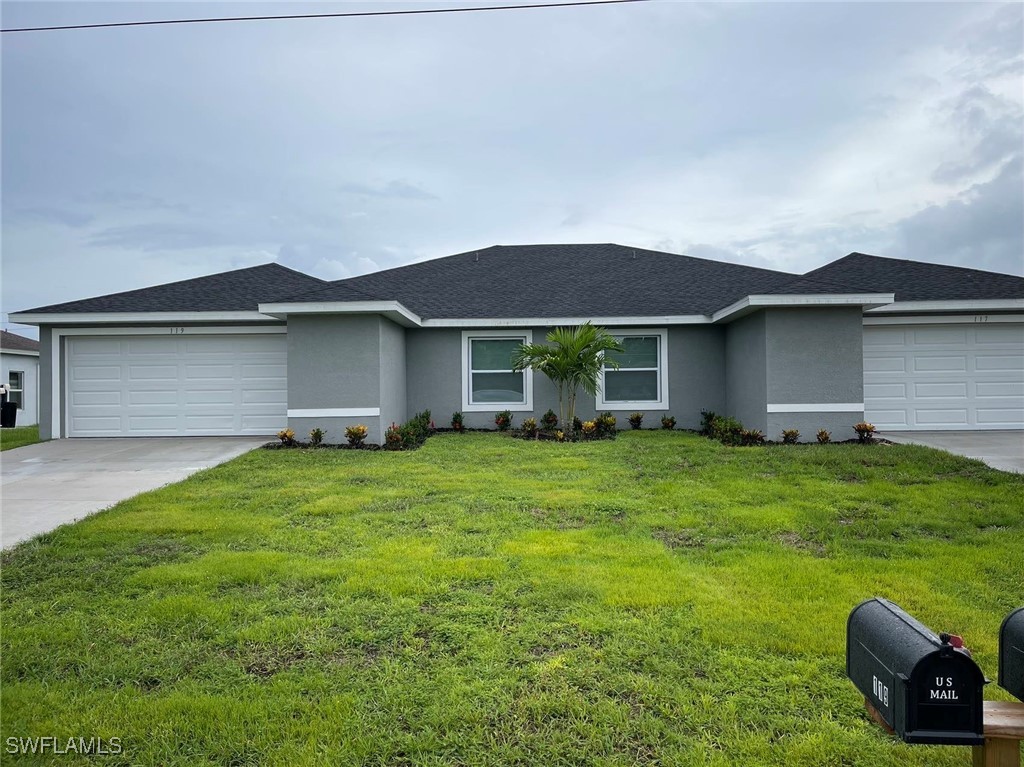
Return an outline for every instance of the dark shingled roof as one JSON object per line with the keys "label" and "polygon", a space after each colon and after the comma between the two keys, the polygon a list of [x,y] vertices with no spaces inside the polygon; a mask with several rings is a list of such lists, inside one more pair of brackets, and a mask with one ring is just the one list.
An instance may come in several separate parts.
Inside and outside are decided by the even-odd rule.
{"label": "dark shingled roof", "polygon": [[0,331],[0,350],[7,351],[39,352],[40,345],[38,341],[28,338],[6,331]]}
{"label": "dark shingled roof", "polygon": [[289,299],[295,301],[396,300],[423,318],[473,318],[631,316],[709,314],[751,293],[759,293],[797,278],[792,274],[612,244],[553,244],[547,245],[495,246],[334,282],[320,289]]}
{"label": "dark shingled roof", "polygon": [[172,283],[26,310],[24,313],[176,312],[229,311],[256,311],[259,303],[283,300],[290,296],[320,287],[328,283],[316,278],[274,263],[270,263]]}
{"label": "dark shingled roof", "polygon": [[[865,292],[894,293],[896,301],[982,300],[989,299],[1024,299],[1024,277],[951,266],[907,260],[894,259],[856,253],[851,254],[810,272],[790,283],[766,292],[773,293]],[[823,289],[828,285],[834,286],[834,290]]]}

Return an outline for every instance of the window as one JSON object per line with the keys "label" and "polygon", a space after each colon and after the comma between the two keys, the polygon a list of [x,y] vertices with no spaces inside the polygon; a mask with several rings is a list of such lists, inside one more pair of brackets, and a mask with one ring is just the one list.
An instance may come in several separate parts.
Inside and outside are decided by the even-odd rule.
{"label": "window", "polygon": [[24,372],[20,371],[9,371],[9,389],[8,402],[15,403],[19,409],[23,409],[24,405],[23,402]]}
{"label": "window", "polygon": [[528,371],[513,372],[512,360],[515,350],[522,344],[532,342],[532,332],[482,331],[464,331],[463,336],[463,410],[471,412],[494,411],[505,409],[523,411],[532,410],[532,374]]}
{"label": "window", "polygon": [[667,373],[667,330],[633,330],[627,331],[609,331],[624,345],[624,351],[609,353],[605,359],[617,361],[619,369],[604,368],[602,376],[602,385],[597,398],[597,408],[620,409],[640,405],[668,410]]}

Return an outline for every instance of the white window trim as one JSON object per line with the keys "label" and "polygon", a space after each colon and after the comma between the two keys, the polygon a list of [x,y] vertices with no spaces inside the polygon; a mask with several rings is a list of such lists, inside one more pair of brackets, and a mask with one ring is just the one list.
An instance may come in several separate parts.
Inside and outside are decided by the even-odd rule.
{"label": "white window trim", "polygon": [[[668,330],[664,328],[653,329],[649,328],[618,328],[608,330],[609,334],[616,336],[657,336],[659,340],[659,399],[654,401],[606,401],[604,397],[605,387],[605,371],[603,365],[601,371],[600,386],[596,399],[596,409],[601,410],[627,410],[641,406],[649,409],[664,410],[669,410],[668,369]],[[637,370],[651,370],[651,368],[645,368]]]}
{"label": "white window trim", "polygon": [[[25,376],[25,371],[15,370],[10,370],[8,373],[8,399],[9,403],[11,400],[11,395],[18,394],[18,409],[20,410],[24,409],[24,398]],[[20,381],[20,387],[16,388],[10,385],[10,377],[13,373],[18,376]]]}
{"label": "white window trim", "polygon": [[525,344],[532,344],[532,330],[496,330],[462,331],[462,412],[490,412],[495,413],[505,409],[514,412],[533,412],[533,371],[529,369],[523,371],[525,403],[502,403],[498,402],[482,403],[471,403],[470,343],[472,339],[491,338],[520,340]]}

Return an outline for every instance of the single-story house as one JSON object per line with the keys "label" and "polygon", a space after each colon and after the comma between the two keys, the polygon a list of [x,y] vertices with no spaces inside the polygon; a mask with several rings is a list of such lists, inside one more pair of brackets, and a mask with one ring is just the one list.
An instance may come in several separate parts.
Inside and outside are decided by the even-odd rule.
{"label": "single-story house", "polygon": [[17,426],[32,425],[38,423],[39,381],[39,343],[33,339],[6,331],[0,331],[0,383],[6,383],[9,389],[8,400],[18,405]]}
{"label": "single-story house", "polygon": [[557,408],[556,390],[543,375],[511,370],[510,353],[521,342],[543,341],[549,328],[591,321],[620,337],[628,349],[618,370],[606,370],[597,398],[580,397],[580,417],[611,410],[623,424],[631,411],[644,411],[649,426],[671,413],[680,427],[697,428],[703,408],[731,416],[775,439],[783,428],[797,428],[806,439],[825,427],[838,439],[853,437],[852,424],[867,419],[881,430],[1024,428],[1024,277],[854,253],[802,275],[611,244],[495,246],[329,283],[273,263],[159,286],[27,310],[10,316],[13,322],[39,325],[41,342],[41,433],[45,437],[271,434],[288,425],[301,437],[315,426],[327,430],[327,441],[342,441],[346,425],[367,424],[370,442],[379,442],[388,425],[430,408],[439,427],[461,410],[469,427],[492,427],[495,412],[507,409],[519,420]]}

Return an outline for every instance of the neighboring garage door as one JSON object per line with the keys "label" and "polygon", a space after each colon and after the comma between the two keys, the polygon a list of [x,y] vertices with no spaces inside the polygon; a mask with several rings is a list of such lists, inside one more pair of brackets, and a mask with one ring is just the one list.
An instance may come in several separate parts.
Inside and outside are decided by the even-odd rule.
{"label": "neighboring garage door", "polygon": [[865,418],[881,430],[947,430],[1024,429],[1024,323],[988,323],[983,324],[881,325],[866,326],[864,340],[864,380]]}
{"label": "neighboring garage door", "polygon": [[183,335],[69,336],[67,342],[68,387],[68,437],[138,436],[269,435],[286,426],[286,337],[285,333],[241,335]]}

